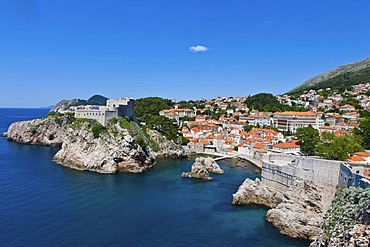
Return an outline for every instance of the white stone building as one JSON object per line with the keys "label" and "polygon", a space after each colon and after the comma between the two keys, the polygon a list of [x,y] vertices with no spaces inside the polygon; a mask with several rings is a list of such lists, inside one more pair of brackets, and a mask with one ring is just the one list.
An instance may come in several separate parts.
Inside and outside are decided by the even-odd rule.
{"label": "white stone building", "polygon": [[80,106],[76,107],[75,112],[75,118],[83,118],[94,119],[104,126],[106,126],[109,120],[116,117],[120,117],[127,116],[131,118],[131,119],[135,119],[134,108],[134,100],[129,98],[122,98],[117,100],[108,100],[105,106],[100,106],[90,105]]}

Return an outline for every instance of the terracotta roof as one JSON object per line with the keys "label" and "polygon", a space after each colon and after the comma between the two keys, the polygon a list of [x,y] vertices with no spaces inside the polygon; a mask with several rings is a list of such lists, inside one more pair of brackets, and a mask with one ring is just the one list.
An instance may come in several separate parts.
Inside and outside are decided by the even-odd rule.
{"label": "terracotta roof", "polygon": [[362,162],[366,160],[360,156],[352,156],[346,160],[356,162]]}
{"label": "terracotta roof", "polygon": [[275,114],[284,115],[293,115],[308,116],[315,116],[318,115],[314,112],[309,111],[307,112],[300,112],[290,111],[286,111],[284,112],[275,112]]}
{"label": "terracotta roof", "polygon": [[356,154],[354,155],[365,157],[370,157],[370,154],[366,152],[357,152],[353,154]]}
{"label": "terracotta roof", "polygon": [[266,147],[261,143],[256,143],[253,147],[253,148],[260,149]]}
{"label": "terracotta roof", "polygon": [[274,147],[284,149],[294,148],[298,148],[301,147],[297,144],[296,143],[294,140],[293,142],[279,143],[272,145]]}
{"label": "terracotta roof", "polygon": [[335,128],[331,126],[323,126],[319,128],[322,129],[328,129],[335,130]]}
{"label": "terracotta roof", "polygon": [[208,145],[210,143],[206,140],[202,139],[200,142],[204,145]]}

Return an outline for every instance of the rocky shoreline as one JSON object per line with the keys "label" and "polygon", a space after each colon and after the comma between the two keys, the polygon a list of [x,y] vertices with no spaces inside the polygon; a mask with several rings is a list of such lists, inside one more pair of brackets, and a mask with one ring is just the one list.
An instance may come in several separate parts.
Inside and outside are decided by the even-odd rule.
{"label": "rocky shoreline", "polygon": [[[112,125],[98,133],[94,133],[90,122],[85,122],[78,125],[71,125],[68,117],[48,118],[13,123],[9,126],[8,132],[3,135],[9,140],[27,144],[54,146],[61,146],[60,150],[56,153],[53,159],[56,163],[73,169],[108,174],[120,172],[127,173],[140,173],[154,166],[156,158],[179,158],[186,157],[186,151],[154,130],[147,130],[147,135],[158,148],[155,152],[151,147],[144,148],[136,142],[135,138],[129,130],[120,127],[118,123]],[[281,233],[296,238],[315,240],[311,246],[340,246],[344,243],[352,243],[347,246],[366,246],[369,242],[370,231],[369,227],[370,209],[364,206],[354,224],[344,231],[339,224],[335,231],[331,231],[333,223],[327,219],[332,219],[335,211],[340,209],[334,207],[344,203],[333,204],[334,209],[329,210],[330,214],[324,215],[323,199],[320,193],[322,188],[316,186],[310,182],[297,179],[285,193],[266,186],[258,179],[254,181],[246,179],[233,196],[232,204],[253,204],[262,205],[269,208],[265,219],[280,229]],[[183,173],[182,177],[196,178],[206,180],[211,180],[210,173],[222,174],[223,171],[212,158],[197,157],[190,172]],[[234,160],[229,167],[244,167],[246,163]],[[367,192],[362,194],[368,200],[370,194]]]}
{"label": "rocky shoreline", "polygon": [[322,199],[320,193],[320,188],[318,188],[310,182],[299,180],[294,181],[294,182],[287,192],[283,193],[270,187],[266,186],[258,179],[254,180],[246,179],[235,194],[233,194],[233,204],[253,204],[262,205],[271,209],[266,214],[266,219],[275,226],[280,229],[281,233],[296,238],[300,238],[312,240],[316,239],[320,231],[320,225],[323,215]]}
{"label": "rocky shoreline", "polygon": [[155,165],[155,159],[159,157],[176,158],[186,157],[185,151],[173,142],[167,140],[157,132],[153,131],[149,134],[159,148],[156,153],[149,147],[144,148],[140,145],[136,143],[129,130],[120,127],[118,123],[113,124],[106,128],[99,126],[98,130],[92,121],[80,121],[79,124],[72,123],[68,117],[60,117],[56,118],[46,118],[12,123],[4,135],[8,140],[26,144],[44,145],[51,146],[61,146],[61,148],[52,159],[57,163],[73,169],[108,174],[120,172],[127,173],[141,173]]}

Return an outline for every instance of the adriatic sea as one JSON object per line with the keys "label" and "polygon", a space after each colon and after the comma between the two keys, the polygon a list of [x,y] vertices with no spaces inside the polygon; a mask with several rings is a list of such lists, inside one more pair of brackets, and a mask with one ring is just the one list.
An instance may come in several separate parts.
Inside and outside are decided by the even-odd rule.
{"label": "adriatic sea", "polygon": [[[225,246],[229,247],[240,246],[308,246],[309,242],[290,238],[279,234],[279,231],[265,220],[266,208],[258,206],[235,206],[231,204],[232,195],[246,178],[255,178],[259,176],[254,166],[250,164],[243,168],[239,167],[231,168],[229,161],[218,162],[225,171],[224,175],[213,175],[214,180],[207,182],[180,178],[181,172],[190,170],[193,159],[167,160],[159,160],[154,168],[142,174],[123,174],[105,175],[68,169],[53,162],[52,157],[59,149],[43,146],[19,144],[0,137],[0,246]],[[0,132],[5,132],[12,122],[44,117],[48,111],[44,109],[0,109]]]}

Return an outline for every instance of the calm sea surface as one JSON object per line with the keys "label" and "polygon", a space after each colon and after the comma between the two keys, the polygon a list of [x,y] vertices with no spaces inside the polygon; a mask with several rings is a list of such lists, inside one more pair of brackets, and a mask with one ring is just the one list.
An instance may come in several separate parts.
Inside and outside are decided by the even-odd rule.
{"label": "calm sea surface", "polygon": [[[309,242],[296,240],[280,235],[278,230],[265,221],[266,209],[258,206],[235,206],[231,205],[232,195],[245,178],[255,178],[259,176],[252,165],[243,168],[229,168],[227,161],[219,162],[225,171],[224,175],[214,175],[214,181],[206,182],[180,178],[181,172],[189,170],[193,160],[160,160],[154,168],[143,174],[126,174],[104,175],[67,169],[51,161],[58,148],[18,144],[14,142],[9,142],[4,138],[0,138],[0,246],[229,246],[308,246]],[[45,116],[48,110],[40,109],[0,109],[0,132],[5,132],[12,122],[26,120]]]}

